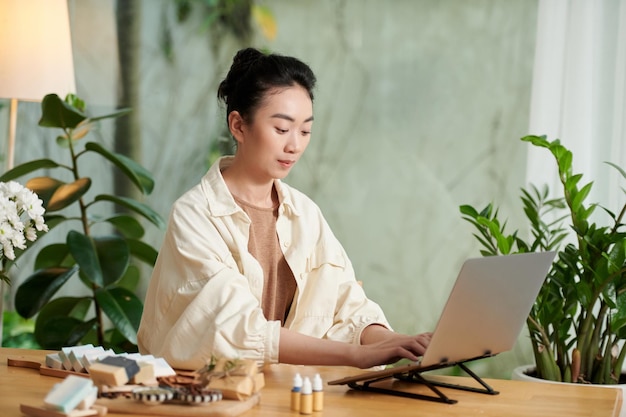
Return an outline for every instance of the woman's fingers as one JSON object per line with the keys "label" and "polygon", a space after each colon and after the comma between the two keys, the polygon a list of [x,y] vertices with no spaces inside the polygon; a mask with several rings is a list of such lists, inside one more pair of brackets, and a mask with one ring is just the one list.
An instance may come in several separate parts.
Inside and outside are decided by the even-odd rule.
{"label": "woman's fingers", "polygon": [[407,335],[392,333],[389,336],[375,343],[366,344],[361,346],[359,350],[359,358],[356,362],[358,367],[363,368],[379,365],[390,364],[402,359],[406,359],[414,361],[418,360],[424,353],[429,344],[432,337],[432,333],[424,333],[416,335]]}

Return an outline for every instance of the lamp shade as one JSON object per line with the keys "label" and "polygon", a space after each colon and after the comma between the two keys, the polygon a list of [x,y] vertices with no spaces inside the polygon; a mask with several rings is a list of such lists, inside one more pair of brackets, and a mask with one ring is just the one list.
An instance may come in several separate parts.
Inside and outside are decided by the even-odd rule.
{"label": "lamp shade", "polygon": [[68,93],[75,92],[75,82],[69,21],[67,0],[0,0],[0,97],[30,101],[41,101],[46,94],[55,93],[63,98]]}

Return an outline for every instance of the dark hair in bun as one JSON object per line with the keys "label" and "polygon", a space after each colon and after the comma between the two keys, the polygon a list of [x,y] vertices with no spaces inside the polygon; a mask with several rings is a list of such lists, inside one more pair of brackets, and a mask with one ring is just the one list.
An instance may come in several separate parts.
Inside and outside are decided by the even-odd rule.
{"label": "dark hair in bun", "polygon": [[230,69],[225,79],[220,83],[217,94],[218,99],[223,100],[226,105],[226,117],[233,111],[238,111],[246,121],[251,121],[255,111],[261,103],[268,91],[277,87],[286,87],[299,85],[306,89],[312,101],[316,78],[309,66],[296,58],[275,54],[265,54],[255,48],[248,48],[238,51],[234,58]]}

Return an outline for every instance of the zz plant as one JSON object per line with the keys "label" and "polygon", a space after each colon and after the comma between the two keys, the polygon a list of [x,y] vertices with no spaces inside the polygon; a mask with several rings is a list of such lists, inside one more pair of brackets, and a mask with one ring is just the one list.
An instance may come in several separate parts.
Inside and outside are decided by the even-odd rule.
{"label": "zz plant", "polygon": [[[539,189],[534,186],[522,190],[522,205],[529,224],[530,237],[526,239],[517,231],[510,234],[506,232],[506,222],[501,222],[498,210],[490,204],[480,211],[466,204],[460,207],[463,218],[471,223],[477,231],[474,235],[482,245],[481,253],[486,256],[536,251],[557,251],[557,256],[527,319],[527,325],[534,354],[537,376],[548,380],[580,383],[613,384],[619,382],[626,351],[623,341],[626,337],[626,226],[624,218],[626,214],[626,204],[615,212],[598,204],[586,202],[593,183],[580,184],[583,175],[572,173],[572,153],[557,140],[549,141],[543,136],[526,136],[522,140],[550,151],[556,162],[562,189],[562,197],[550,198],[548,187]],[[608,218],[608,225],[596,224],[595,218]],[[625,179],[626,172],[615,164],[607,163],[618,170]],[[603,211],[591,217],[598,207]]]}
{"label": "zz plant", "polygon": [[[136,336],[143,305],[134,292],[139,281],[139,267],[137,260],[153,267],[158,252],[150,245],[142,241],[145,230],[137,216],[160,228],[165,227],[162,218],[149,207],[133,198],[102,193],[90,199],[88,193],[92,185],[92,178],[82,175],[80,168],[88,168],[91,163],[87,155],[97,155],[109,161],[129,179],[144,196],[151,193],[155,184],[149,171],[126,156],[110,151],[97,142],[81,142],[97,120],[122,116],[129,111],[124,110],[98,117],[86,116],[84,102],[74,95],[68,95],[64,101],[52,93],[42,101],[42,115],[38,125],[44,127],[61,129],[63,134],[57,138],[57,144],[66,149],[69,156],[69,164],[47,159],[40,159],[22,164],[5,173],[0,180],[7,181],[39,170],[64,171],[70,182],[47,176],[30,178],[25,185],[37,193],[44,202],[47,223],[51,229],[65,223],[69,230],[64,241],[50,244],[40,249],[34,261],[34,273],[25,279],[17,289],[15,299],[16,310],[23,318],[35,317],[35,339],[43,348],[52,349],[89,342],[123,351],[136,351]],[[72,282],[71,277],[76,277],[86,288],[87,295],[53,297],[62,287]],[[93,208],[107,203],[124,210],[105,216],[93,214]]]}

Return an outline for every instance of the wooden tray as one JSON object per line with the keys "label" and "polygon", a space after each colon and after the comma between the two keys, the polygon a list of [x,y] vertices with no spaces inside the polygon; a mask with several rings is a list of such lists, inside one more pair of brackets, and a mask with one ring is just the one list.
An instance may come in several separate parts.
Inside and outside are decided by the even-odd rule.
{"label": "wooden tray", "polygon": [[[201,416],[220,417],[227,417],[236,416],[250,409],[260,402],[260,394],[258,393],[245,400],[241,401],[224,399],[219,401],[203,404],[193,405],[171,404],[148,405],[133,399],[121,398],[110,399],[106,398],[99,398],[95,403],[106,408],[109,412],[125,414],[136,414],[156,416],[166,416],[189,417]],[[89,378],[88,373],[79,373],[71,371],[49,368],[39,361],[27,356],[7,358],[8,366],[22,367],[36,369],[42,375],[63,378],[71,374]]]}
{"label": "wooden tray", "polygon": [[75,375],[84,377],[89,378],[88,373],[84,372],[84,373],[66,370],[57,369],[48,367],[40,362],[35,360],[33,360],[26,356],[21,356],[23,357],[13,358],[9,357],[7,360],[7,366],[29,368],[38,370],[41,375],[50,376],[60,378],[64,378],[69,375]]}

